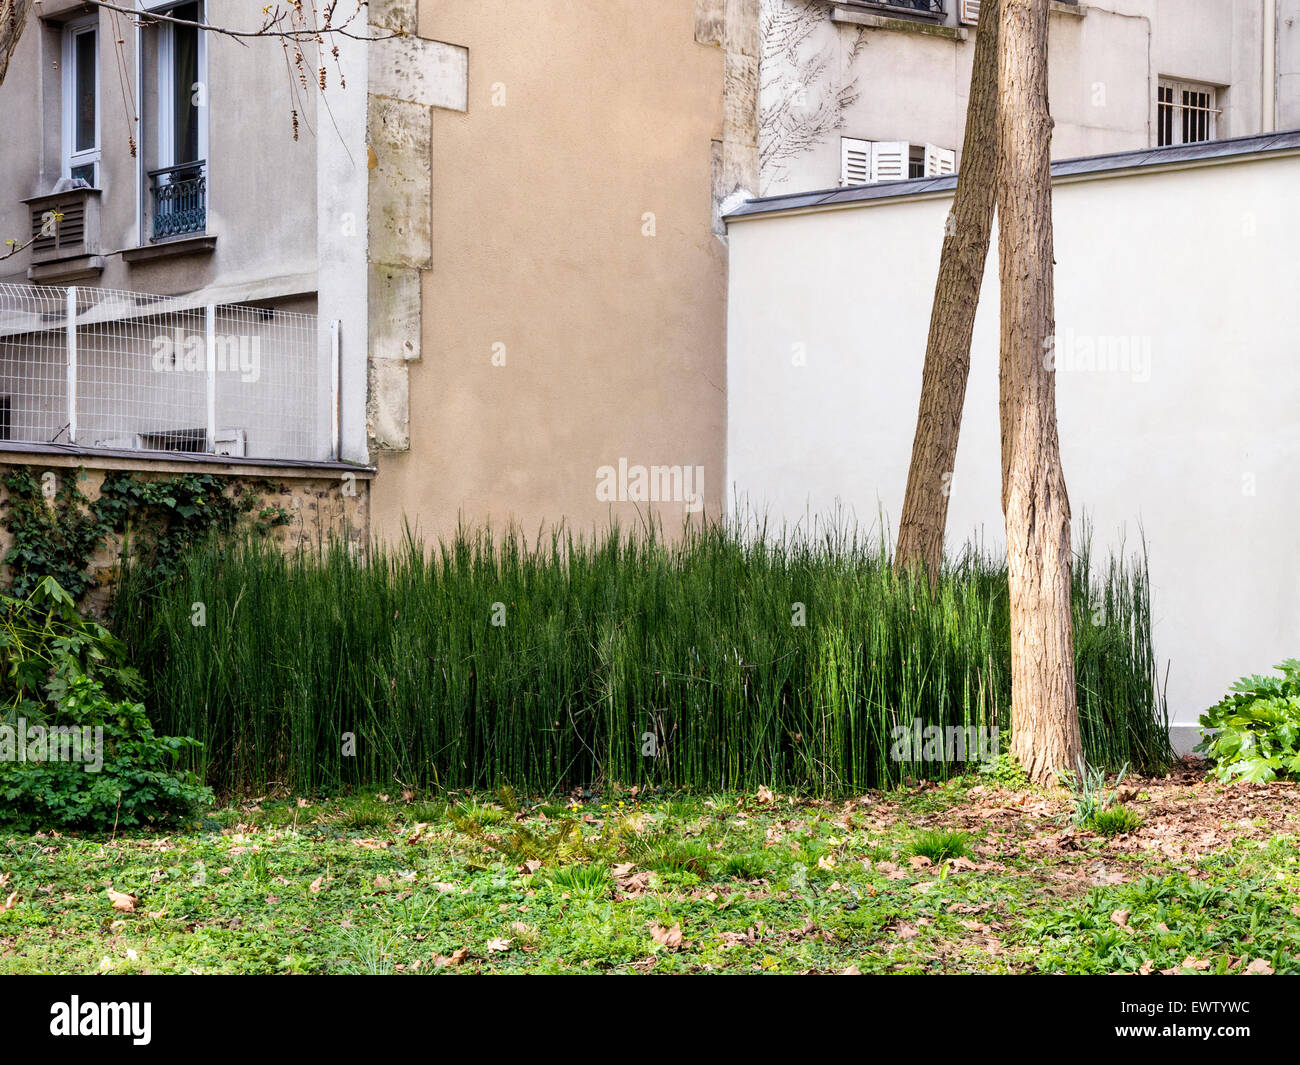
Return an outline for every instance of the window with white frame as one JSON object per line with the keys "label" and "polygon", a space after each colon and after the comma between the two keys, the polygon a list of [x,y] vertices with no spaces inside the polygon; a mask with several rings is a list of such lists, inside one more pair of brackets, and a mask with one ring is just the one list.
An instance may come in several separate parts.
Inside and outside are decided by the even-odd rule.
{"label": "window with white frame", "polygon": [[956,151],[931,144],[912,144],[908,142],[884,141],[872,141],[854,138],[841,138],[841,165],[840,186],[847,186],[943,175],[955,173]]}
{"label": "window with white frame", "polygon": [[96,16],[68,23],[63,30],[61,73],[62,117],[62,173],[64,177],[83,180],[93,187],[98,187],[99,165],[101,159],[99,91],[99,39]]}
{"label": "window with white frame", "polygon": [[[205,160],[207,146],[206,51],[204,34],[195,26],[163,21],[158,28],[158,127],[160,164],[170,166],[183,165]],[[198,1],[153,8],[184,22],[202,22],[202,6]]]}
{"label": "window with white frame", "polygon": [[1215,139],[1217,135],[1217,119],[1220,111],[1217,105],[1218,91],[1214,86],[1171,79],[1161,78],[1158,85],[1157,114],[1157,146],[1166,146],[1200,142]]}
{"label": "window with white frame", "polygon": [[153,142],[146,154],[151,204],[150,240],[161,240],[206,232],[208,193],[208,119],[206,34],[197,27],[204,21],[204,5],[196,0],[176,4],[173,0],[146,0],[147,10],[167,16],[148,27],[155,58],[153,92],[145,94],[146,107],[152,105],[157,112],[150,124]]}

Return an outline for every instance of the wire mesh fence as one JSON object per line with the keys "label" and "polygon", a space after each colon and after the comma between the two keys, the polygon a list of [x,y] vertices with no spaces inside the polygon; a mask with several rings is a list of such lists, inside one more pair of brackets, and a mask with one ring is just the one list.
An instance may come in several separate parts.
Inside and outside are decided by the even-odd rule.
{"label": "wire mesh fence", "polygon": [[0,284],[0,439],[114,449],[184,452],[312,461],[337,458],[337,326],[313,315],[244,304],[204,304],[193,299],[96,288]]}

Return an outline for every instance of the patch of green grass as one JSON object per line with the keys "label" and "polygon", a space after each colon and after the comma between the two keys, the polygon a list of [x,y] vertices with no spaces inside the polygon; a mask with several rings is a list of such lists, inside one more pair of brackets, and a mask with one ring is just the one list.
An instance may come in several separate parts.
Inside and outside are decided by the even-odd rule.
{"label": "patch of green grass", "polygon": [[1197,880],[1179,872],[1164,876],[1146,876],[1124,886],[1096,889],[1079,902],[1028,920],[1025,930],[1043,944],[1036,967],[1044,972],[1103,973],[1174,970],[1185,973],[1223,974],[1242,970],[1251,960],[1262,959],[1277,972],[1300,973],[1300,920],[1292,911],[1292,895],[1275,880]]}
{"label": "patch of green grass", "polygon": [[[1060,796],[992,820],[959,792],[880,792],[851,807],[799,798],[757,808],[746,796],[676,796],[672,802],[644,801],[631,816],[599,801],[545,813],[528,801],[505,821],[430,821],[417,806],[359,795],[326,803],[263,800],[254,819],[247,803],[206,814],[199,829],[163,837],[135,833],[104,839],[54,835],[0,838],[1,901],[15,899],[0,915],[0,973],[549,973],[840,972],[852,966],[865,973],[1134,972],[1148,961],[1159,968],[1180,967],[1189,956],[1234,974],[1258,958],[1278,972],[1300,972],[1300,919],[1291,910],[1300,888],[1294,836],[1264,836],[1276,812],[1179,871],[1160,852],[1084,848],[1046,853],[1034,843],[1062,829],[1070,804]],[[567,841],[551,861],[519,860],[519,839]],[[981,838],[979,871],[943,861],[973,844]],[[501,814],[495,795],[460,796],[457,805]],[[107,888],[136,898],[131,912],[114,910]],[[1213,804],[1217,795],[1188,787],[1184,800]],[[390,814],[387,826],[371,822],[376,802]],[[901,856],[917,852],[934,862],[914,867]],[[1093,888],[1102,873],[1131,881]],[[918,835],[915,825],[922,815],[932,830]]]}
{"label": "patch of green grass", "polygon": [[555,890],[567,893],[576,898],[589,899],[600,899],[608,896],[612,886],[611,878],[604,868],[589,864],[566,866],[556,870],[550,875],[550,883]]}
{"label": "patch of green grass", "polygon": [[364,796],[355,801],[343,804],[338,807],[332,822],[345,831],[365,831],[375,829],[386,829],[393,823],[396,813],[393,807],[372,796]]}
{"label": "patch of green grass", "polygon": [[733,854],[724,860],[721,868],[724,875],[740,880],[748,881],[761,879],[769,870],[769,866],[761,853]]}
{"label": "patch of green grass", "polygon": [[926,857],[936,864],[951,858],[965,857],[969,853],[970,839],[966,833],[941,829],[935,829],[919,833],[912,842],[909,848],[909,854]]}
{"label": "patch of green grass", "polygon": [[1144,823],[1144,817],[1125,805],[1118,805],[1108,809],[1096,811],[1086,823],[1086,827],[1103,836],[1112,837],[1135,831]]}

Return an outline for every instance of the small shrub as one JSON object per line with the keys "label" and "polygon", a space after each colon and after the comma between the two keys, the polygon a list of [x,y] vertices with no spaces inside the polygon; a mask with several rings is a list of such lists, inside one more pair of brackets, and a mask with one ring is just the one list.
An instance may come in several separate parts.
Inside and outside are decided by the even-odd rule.
{"label": "small shrub", "polygon": [[1100,835],[1109,837],[1121,835],[1134,831],[1143,824],[1144,818],[1134,810],[1122,804],[1109,809],[1097,811],[1087,822],[1087,826]]}
{"label": "small shrub", "polygon": [[1237,682],[1226,697],[1200,717],[1200,725],[1207,730],[1217,730],[1216,734],[1207,737],[1196,749],[1215,761],[1214,775],[1223,783],[1239,779],[1252,782],[1265,782],[1280,778],[1300,779],[1300,660],[1290,659],[1275,667],[1283,677],[1250,676]]}
{"label": "small shrub", "polygon": [[978,771],[981,776],[1006,789],[1015,791],[1026,790],[1030,785],[1028,777],[1024,770],[1010,753],[1003,752],[993,761],[982,764]]}
{"label": "small shrub", "polygon": [[199,745],[192,739],[157,735],[142,704],[133,697],[139,681],[125,664],[123,648],[103,627],[80,618],[70,595],[48,576],[42,579],[24,600],[0,595],[0,687],[3,691],[3,725],[0,729],[0,824],[25,832],[51,828],[102,831],[174,823],[189,817],[199,805],[212,802],[212,793],[192,773],[176,768],[179,755]]}
{"label": "small shrub", "polygon": [[970,839],[964,832],[937,829],[920,833],[913,841],[909,848],[909,854],[926,857],[936,864],[948,859],[968,856]]}
{"label": "small shrub", "polygon": [[1074,806],[1072,820],[1075,825],[1083,825],[1089,822],[1099,813],[1111,809],[1117,801],[1120,786],[1128,767],[1126,762],[1119,772],[1113,789],[1107,795],[1105,770],[1101,768],[1086,766],[1080,761],[1078,776],[1068,771],[1060,773],[1060,780],[1071,790]]}

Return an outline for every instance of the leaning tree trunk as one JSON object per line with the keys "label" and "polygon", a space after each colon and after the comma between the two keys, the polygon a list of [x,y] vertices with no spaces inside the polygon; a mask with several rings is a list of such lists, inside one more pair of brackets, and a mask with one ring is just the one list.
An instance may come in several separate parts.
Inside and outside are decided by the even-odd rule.
{"label": "leaning tree trunk", "polygon": [[998,194],[1001,297],[1000,401],[1002,452],[1002,498],[1006,524],[1010,603],[1012,694],[1012,753],[1034,780],[1045,783],[1058,771],[1075,769],[1081,757],[1073,647],[1070,559],[1070,510],[1060,457],[1051,348],[1054,328],[1053,243],[1047,61],[1049,0],[1003,0],[999,70],[1001,151]]}
{"label": "leaning tree trunk", "polygon": [[947,222],[932,307],[917,423],[895,557],[897,571],[924,568],[933,585],[941,569],[951,479],[954,468],[970,363],[970,348],[996,204],[997,151],[999,0],[985,0],[979,17],[961,163],[952,209]]}

